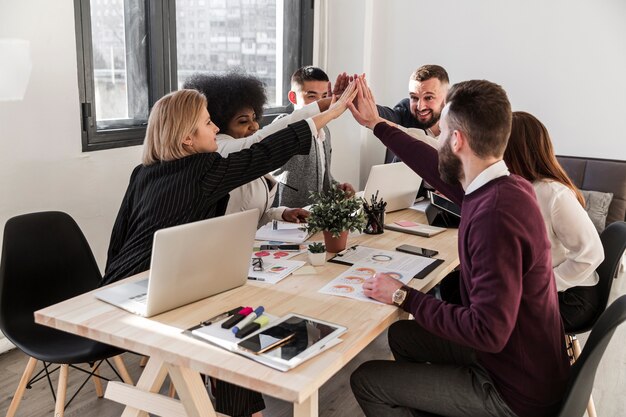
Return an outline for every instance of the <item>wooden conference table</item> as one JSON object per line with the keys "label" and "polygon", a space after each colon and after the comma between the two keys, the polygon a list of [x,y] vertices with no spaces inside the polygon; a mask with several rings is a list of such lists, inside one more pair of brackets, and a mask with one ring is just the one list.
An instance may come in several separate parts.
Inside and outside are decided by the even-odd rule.
{"label": "wooden conference table", "polygon": [[[105,397],[127,405],[122,416],[146,416],[146,412],[164,416],[216,416],[200,374],[203,373],[293,403],[295,417],[318,416],[318,389],[398,318],[402,312],[394,306],[382,305],[322,294],[317,290],[349,267],[331,262],[316,268],[318,274],[291,276],[274,285],[250,281],[244,286],[147,319],[130,313],[98,300],[90,292],[35,312],[35,319],[38,323],[90,338],[150,357],[136,386],[113,381],[108,383]],[[341,336],[343,342],[288,372],[281,372],[185,335],[182,331],[208,318],[240,305],[255,305],[263,304],[268,312],[278,317],[293,312],[346,326],[348,330]],[[437,257],[445,261],[422,280],[413,280],[410,286],[427,292],[458,265],[457,229],[450,229],[441,234],[428,238],[386,230],[382,235],[362,235],[349,238],[348,245],[358,244],[375,248],[391,250],[401,244],[410,244],[440,251]],[[387,214],[386,221],[409,220],[425,223],[424,213],[408,210]],[[157,394],[168,373],[180,400]],[[312,240],[321,239],[321,234]],[[294,259],[305,258],[304,254]]]}

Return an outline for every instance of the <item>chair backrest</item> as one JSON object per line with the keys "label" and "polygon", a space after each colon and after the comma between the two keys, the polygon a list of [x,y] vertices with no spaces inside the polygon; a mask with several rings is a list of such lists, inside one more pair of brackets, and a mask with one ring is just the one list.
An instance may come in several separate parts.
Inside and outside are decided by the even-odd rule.
{"label": "chair backrest", "polygon": [[626,295],[623,295],[610,305],[602,314],[593,328],[581,354],[577,360],[572,366],[569,382],[560,410],[557,417],[582,417],[585,412],[591,394],[598,365],[618,325],[626,321]]}
{"label": "chair backrest", "polygon": [[604,250],[605,257],[603,261],[596,270],[599,276],[599,281],[596,285],[598,293],[598,309],[594,317],[582,326],[575,328],[565,328],[567,334],[579,334],[590,330],[594,325],[606,307],[614,279],[621,263],[622,257],[626,248],[626,222],[614,222],[605,228],[601,234],[600,237]]}
{"label": "chair backrest", "polygon": [[604,249],[605,257],[604,261],[600,264],[597,270],[600,280],[599,284],[603,286],[601,293],[601,297],[602,306],[606,306],[613,281],[616,277],[626,248],[626,222],[620,221],[611,224],[601,233],[600,237]]}
{"label": "chair backrest", "polygon": [[42,308],[94,289],[98,286],[101,276],[99,269],[89,246],[78,225],[68,214],[60,212],[41,212],[17,216],[8,220],[5,226],[0,267],[0,327],[10,340],[14,331],[22,333],[24,324],[30,322],[34,323],[33,312]]}

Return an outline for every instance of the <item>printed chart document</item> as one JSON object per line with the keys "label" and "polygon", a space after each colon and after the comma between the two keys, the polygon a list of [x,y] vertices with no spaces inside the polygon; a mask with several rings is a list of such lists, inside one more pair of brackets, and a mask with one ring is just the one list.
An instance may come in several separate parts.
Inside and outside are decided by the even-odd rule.
{"label": "printed chart document", "polygon": [[[221,324],[225,319],[207,326],[199,326],[186,330],[185,333],[224,349],[243,356],[280,371],[285,372],[341,342],[338,336],[347,331],[345,327],[293,313],[280,318],[265,314],[270,320],[269,324],[253,333],[243,339],[237,339],[230,329],[222,329]],[[256,345],[260,348],[274,341],[274,336],[279,333],[286,334],[290,337],[285,337],[286,343],[282,343],[273,349],[269,349],[262,353],[257,353],[240,345],[251,347]]]}
{"label": "printed chart document", "polygon": [[390,269],[379,266],[368,265],[364,264],[355,264],[349,269],[334,279],[318,291],[321,293],[341,296],[362,301],[366,301],[374,303],[383,304],[364,295],[362,288],[363,282],[377,273],[384,273],[406,284],[412,279],[412,275],[402,272],[396,269]]}
{"label": "printed chart document", "polygon": [[357,265],[367,267],[385,268],[389,270],[394,270],[412,278],[422,279],[444,261],[442,259],[430,258],[393,251],[371,248],[363,246],[355,245],[338,254],[328,261],[348,265]]}
{"label": "printed chart document", "polygon": [[412,221],[400,220],[393,223],[389,223],[384,225],[385,229],[426,237],[430,237],[438,234],[443,232],[448,229],[442,227],[438,227],[414,222]]}
{"label": "printed chart document", "polygon": [[262,262],[260,263],[256,261],[257,257],[253,254],[250,264],[248,275],[248,279],[274,284],[280,281],[305,264],[305,261],[288,260],[284,258],[278,258],[278,259],[268,256],[261,258]]}
{"label": "printed chart document", "polygon": [[277,222],[269,222],[257,230],[255,238],[257,240],[277,241],[291,243],[302,243],[311,235],[306,229],[306,224],[300,223],[292,223],[279,221]]}

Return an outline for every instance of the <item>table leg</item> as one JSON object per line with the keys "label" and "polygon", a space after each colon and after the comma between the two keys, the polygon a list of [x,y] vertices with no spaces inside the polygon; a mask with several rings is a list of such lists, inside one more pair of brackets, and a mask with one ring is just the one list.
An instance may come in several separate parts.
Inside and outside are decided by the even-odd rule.
{"label": "table leg", "polygon": [[299,404],[294,403],[293,408],[294,411],[293,416],[296,417],[318,417],[319,412],[318,407],[318,391],[316,391],[307,399]]}
{"label": "table leg", "polygon": [[217,416],[209,397],[205,386],[199,373],[188,368],[170,365],[167,365],[168,372],[180,400],[184,407],[186,412],[189,417],[215,417]]}
{"label": "table leg", "polygon": [[[151,357],[148,361],[139,379],[136,387],[144,391],[155,393],[159,391],[167,375],[167,370],[162,361]],[[148,417],[148,414],[144,411],[128,406],[127,405],[121,417]]]}
{"label": "table leg", "polygon": [[[151,356],[138,382],[136,387],[116,381],[109,382],[105,397],[114,401],[127,405],[121,417],[148,417],[148,412],[158,415],[194,417],[226,417],[215,412],[202,379],[199,373],[188,368],[166,364],[162,361]],[[173,399],[158,393],[168,373],[178,394],[180,400]]]}

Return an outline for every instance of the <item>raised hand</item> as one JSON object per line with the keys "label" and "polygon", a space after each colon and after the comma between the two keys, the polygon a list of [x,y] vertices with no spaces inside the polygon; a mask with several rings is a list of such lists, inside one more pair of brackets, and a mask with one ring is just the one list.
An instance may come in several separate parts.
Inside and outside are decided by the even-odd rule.
{"label": "raised hand", "polygon": [[354,101],[356,96],[358,92],[357,87],[355,82],[350,82],[347,86],[339,98],[334,94],[328,111],[332,113],[335,118],[342,114],[348,107],[348,105]]}
{"label": "raised hand", "polygon": [[337,78],[331,91],[330,82],[329,83],[329,89],[328,93],[329,97],[333,95],[337,96],[341,96],[348,85],[348,84],[354,80],[353,76],[348,76],[346,72],[342,73],[338,74]]}
{"label": "raised hand", "polygon": [[355,82],[353,82],[348,84],[342,95],[338,98],[334,94],[329,109],[313,117],[312,119],[318,131],[332,120],[338,117],[348,108],[348,104],[353,102],[357,94],[357,90]]}
{"label": "raised hand", "polygon": [[353,116],[358,123],[371,129],[373,129],[379,122],[384,121],[379,115],[373,95],[365,80],[365,76],[360,76],[353,82],[357,85],[356,105],[351,102],[347,105]]}

